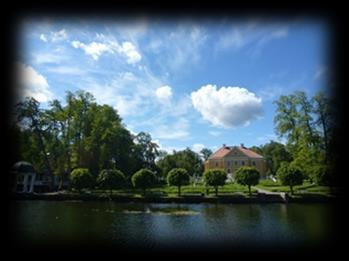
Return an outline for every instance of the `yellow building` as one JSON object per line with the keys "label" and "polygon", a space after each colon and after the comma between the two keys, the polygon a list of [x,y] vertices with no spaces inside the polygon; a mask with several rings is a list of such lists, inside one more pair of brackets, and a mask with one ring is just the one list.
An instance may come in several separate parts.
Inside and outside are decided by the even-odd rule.
{"label": "yellow building", "polygon": [[205,171],[211,169],[224,169],[228,175],[234,177],[234,172],[239,168],[243,166],[250,166],[255,167],[260,172],[261,178],[266,178],[266,165],[265,161],[263,157],[257,153],[248,149],[241,144],[241,146],[226,146],[224,143],[223,146],[210,156],[205,162]]}

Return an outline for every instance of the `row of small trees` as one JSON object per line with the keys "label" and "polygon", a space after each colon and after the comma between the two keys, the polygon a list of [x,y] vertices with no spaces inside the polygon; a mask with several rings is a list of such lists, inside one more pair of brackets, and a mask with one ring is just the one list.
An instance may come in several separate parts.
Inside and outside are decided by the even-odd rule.
{"label": "row of small trees", "polygon": [[[92,174],[85,168],[77,168],[71,174],[71,186],[79,191],[85,188],[93,188],[96,183],[99,188],[109,190],[111,195],[113,189],[119,189],[125,187],[126,183],[126,177],[120,170],[114,169],[105,169],[101,171],[95,180]],[[291,193],[293,194],[293,187],[303,183],[304,176],[300,170],[295,166],[291,164],[283,163],[276,173],[282,185],[290,186]],[[238,169],[235,174],[235,180],[237,183],[248,187],[249,193],[251,196],[251,186],[259,184],[260,174],[256,168],[245,166]],[[147,189],[153,187],[157,182],[156,176],[150,169],[141,169],[134,174],[131,178],[132,186],[142,190],[144,195]],[[177,187],[179,197],[181,194],[181,187],[189,184],[190,180],[190,177],[186,169],[180,168],[175,168],[168,172],[167,179],[168,185]],[[220,169],[213,169],[205,172],[203,178],[206,185],[214,188],[217,196],[219,186],[224,186],[227,179],[227,175],[225,171]]]}

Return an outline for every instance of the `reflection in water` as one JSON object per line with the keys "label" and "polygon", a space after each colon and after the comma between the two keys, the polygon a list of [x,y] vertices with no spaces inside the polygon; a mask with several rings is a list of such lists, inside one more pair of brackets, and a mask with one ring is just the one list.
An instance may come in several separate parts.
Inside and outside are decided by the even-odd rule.
{"label": "reflection in water", "polygon": [[235,204],[151,204],[100,202],[59,202],[37,201],[19,201],[14,203],[12,216],[17,218],[13,224],[13,231],[17,236],[15,240],[21,244],[46,245],[44,244],[67,245],[82,244],[93,245],[97,243],[102,245],[135,246],[139,245],[150,249],[163,246],[173,246],[190,247],[196,244],[209,244],[214,246],[224,243],[229,246],[250,245],[266,246],[275,245],[286,245],[324,242],[332,230],[333,218],[330,205],[322,204]]}

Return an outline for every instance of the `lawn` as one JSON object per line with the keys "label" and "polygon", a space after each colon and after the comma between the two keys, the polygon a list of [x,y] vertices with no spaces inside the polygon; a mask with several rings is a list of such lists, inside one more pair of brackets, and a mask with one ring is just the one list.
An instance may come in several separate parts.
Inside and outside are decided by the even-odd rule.
{"label": "lawn", "polygon": [[[293,187],[295,193],[311,193],[326,194],[330,194],[331,192],[330,188],[327,186],[319,186],[315,184],[310,183],[309,181],[305,181],[302,185],[298,185]],[[281,185],[278,181],[275,182],[271,180],[262,180],[256,187],[267,190],[273,192],[290,192],[290,187]]]}
{"label": "lawn", "polygon": [[[248,194],[248,190],[247,186],[243,186],[238,184],[230,183],[225,185],[218,188],[218,195],[230,195],[236,193]],[[160,196],[167,196],[172,197],[177,195],[178,190],[176,186],[170,186],[164,185],[164,186],[148,189],[147,192],[149,195]],[[195,186],[191,185],[181,186],[181,196],[192,195],[198,196],[205,195],[206,197],[206,187],[200,184]],[[141,190],[127,189],[120,189],[118,190],[113,190],[113,194],[123,195],[130,196],[134,195],[136,196],[141,194],[142,192]],[[215,193],[214,187],[209,187],[209,196],[213,196]],[[93,193],[101,194],[105,193],[109,193],[109,191],[99,190],[94,190]],[[256,193],[258,191],[252,188],[251,191],[252,193]]]}

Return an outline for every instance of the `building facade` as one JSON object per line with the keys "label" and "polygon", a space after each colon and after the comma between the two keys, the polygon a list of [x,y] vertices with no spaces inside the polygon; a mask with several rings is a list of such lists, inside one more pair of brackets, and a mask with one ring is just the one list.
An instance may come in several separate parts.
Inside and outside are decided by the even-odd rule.
{"label": "building facade", "polygon": [[234,174],[237,169],[243,166],[248,166],[255,167],[259,172],[262,178],[266,178],[266,173],[267,169],[266,167],[266,163],[263,157],[257,153],[248,149],[241,144],[241,146],[226,146],[224,143],[223,146],[211,155],[205,162],[205,171],[211,169],[221,169],[225,170],[229,177],[234,178]]}

